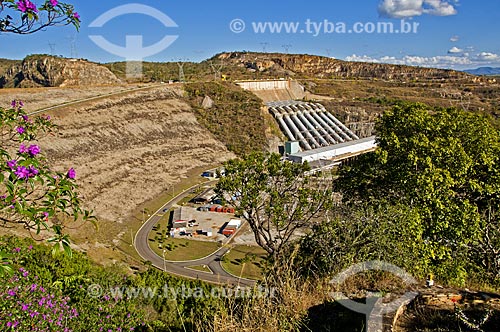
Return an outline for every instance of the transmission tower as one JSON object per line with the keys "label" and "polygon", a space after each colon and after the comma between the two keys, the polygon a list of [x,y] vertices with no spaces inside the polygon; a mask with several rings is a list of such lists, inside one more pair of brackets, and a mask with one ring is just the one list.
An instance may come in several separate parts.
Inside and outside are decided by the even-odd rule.
{"label": "transmission tower", "polygon": [[71,58],[78,58],[77,41],[77,35],[75,34],[67,37],[70,43],[70,48]]}
{"label": "transmission tower", "polygon": [[219,64],[214,64],[211,60],[210,65],[214,73],[214,80],[216,81],[220,79],[221,77],[221,72],[224,66],[224,64],[222,60],[221,61]]}
{"label": "transmission tower", "polygon": [[269,47],[269,43],[267,42],[262,42],[259,44],[263,47],[262,48],[263,53],[266,53],[266,49],[268,45]]}
{"label": "transmission tower", "polygon": [[331,49],[326,49],[327,56],[330,58],[331,56]]}
{"label": "transmission tower", "polygon": [[51,55],[54,56],[56,51],[56,45],[55,43],[51,43],[49,42],[48,44],[51,51]]}
{"label": "transmission tower", "polygon": [[177,64],[179,68],[179,82],[183,83],[185,82],[185,78],[184,69],[183,70],[185,63],[186,62],[182,62],[182,59],[179,63],[178,61]]}
{"label": "transmission tower", "polygon": [[282,44],[282,48],[285,50],[285,54],[288,54],[289,53],[289,49],[293,47],[292,46],[291,44],[284,44],[283,46]]}

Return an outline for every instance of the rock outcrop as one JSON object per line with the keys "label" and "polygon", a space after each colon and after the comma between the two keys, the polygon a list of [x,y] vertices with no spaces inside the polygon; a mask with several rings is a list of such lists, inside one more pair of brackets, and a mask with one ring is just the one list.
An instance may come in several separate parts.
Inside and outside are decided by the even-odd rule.
{"label": "rock outcrop", "polygon": [[0,87],[17,87],[21,88],[40,87],[90,86],[119,84],[123,82],[115,76],[110,70],[101,65],[84,60],[78,59],[69,59],[50,56],[38,55],[34,55],[24,59],[21,64],[12,66],[0,79]]}
{"label": "rock outcrop", "polygon": [[242,53],[235,52],[231,53],[224,53],[217,56],[219,59],[237,66],[246,68],[250,71],[267,72],[284,75],[304,77],[327,78],[353,78],[374,79],[402,81],[415,80],[457,80],[472,81],[480,79],[480,78],[461,72],[443,69],[374,63],[349,62],[326,57],[307,55],[299,55],[272,53]]}

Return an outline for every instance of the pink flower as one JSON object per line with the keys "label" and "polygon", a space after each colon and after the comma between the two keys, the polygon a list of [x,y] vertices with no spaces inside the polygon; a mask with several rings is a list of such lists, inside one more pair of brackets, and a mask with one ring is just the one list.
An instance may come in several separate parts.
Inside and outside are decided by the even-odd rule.
{"label": "pink flower", "polygon": [[52,6],[53,7],[57,6],[58,2],[58,0],[50,0],[50,3]]}
{"label": "pink flower", "polygon": [[24,13],[29,12],[37,13],[38,11],[35,5],[29,0],[21,0],[17,2],[17,6],[18,10]]}
{"label": "pink flower", "polygon": [[24,127],[17,127],[17,129],[16,129],[19,134],[24,134],[26,131]]}
{"label": "pink flower", "polygon": [[75,172],[74,168],[70,168],[67,173],[67,177],[70,179],[75,179],[76,175],[76,170]]}
{"label": "pink flower", "polygon": [[74,19],[79,20],[80,20],[80,15],[77,13],[79,12],[75,12],[72,14]]}

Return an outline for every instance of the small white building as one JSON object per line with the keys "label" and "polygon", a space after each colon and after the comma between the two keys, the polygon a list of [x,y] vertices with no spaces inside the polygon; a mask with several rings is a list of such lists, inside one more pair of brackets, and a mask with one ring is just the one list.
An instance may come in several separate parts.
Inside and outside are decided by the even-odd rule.
{"label": "small white building", "polygon": [[319,160],[326,160],[339,161],[375,150],[377,146],[375,135],[370,137],[351,141],[319,148],[300,152],[289,155],[288,159],[296,163],[312,162]]}

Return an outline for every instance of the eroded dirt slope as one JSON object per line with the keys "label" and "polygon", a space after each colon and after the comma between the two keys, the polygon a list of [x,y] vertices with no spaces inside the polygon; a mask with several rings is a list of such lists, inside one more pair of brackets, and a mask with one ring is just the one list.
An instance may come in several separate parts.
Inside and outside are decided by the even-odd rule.
{"label": "eroded dirt slope", "polygon": [[[212,165],[233,157],[222,144],[214,139],[210,133],[199,125],[189,106],[179,98],[180,91],[165,86],[142,91],[135,92],[69,107],[51,113],[59,127],[59,132],[54,136],[42,138],[40,144],[50,161],[61,170],[75,167],[86,206],[95,210],[98,217],[105,220],[123,222],[138,205],[154,198],[163,191],[168,189],[194,168]],[[47,99],[57,90],[47,89]],[[8,96],[3,95],[0,102],[5,103]],[[30,105],[30,96],[24,96],[25,101]],[[40,99],[40,91],[35,98]]]}

